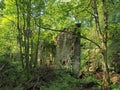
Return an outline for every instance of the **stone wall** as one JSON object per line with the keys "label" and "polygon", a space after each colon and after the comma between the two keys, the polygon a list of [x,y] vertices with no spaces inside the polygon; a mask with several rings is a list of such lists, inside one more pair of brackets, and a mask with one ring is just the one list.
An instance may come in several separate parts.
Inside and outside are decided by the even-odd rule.
{"label": "stone wall", "polygon": [[73,70],[71,71],[79,72],[80,62],[80,33],[75,30],[77,29],[67,29],[64,31],[68,31],[66,32],[60,32],[57,37],[57,58],[56,60],[58,64],[60,67],[64,67]]}

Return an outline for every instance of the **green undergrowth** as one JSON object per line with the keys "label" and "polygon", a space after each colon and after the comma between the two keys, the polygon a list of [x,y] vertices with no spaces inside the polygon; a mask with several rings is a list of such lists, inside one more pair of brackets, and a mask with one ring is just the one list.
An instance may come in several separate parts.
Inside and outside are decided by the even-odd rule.
{"label": "green undergrowth", "polygon": [[[92,90],[100,90],[101,88],[101,84],[102,82],[93,76],[91,75],[89,75],[81,79],[75,75],[75,74],[70,71],[62,69],[55,69],[50,67],[44,66],[42,66],[38,68],[32,68],[29,73],[29,79],[27,76],[27,72],[21,68],[21,65],[19,61],[12,63],[7,60],[0,60],[0,68],[3,67],[1,71],[0,69],[0,90],[83,90],[87,89]],[[120,90],[120,86],[118,85],[111,85],[112,90]],[[4,68],[3,66],[4,64]]]}
{"label": "green undergrowth", "polygon": [[[55,72],[57,76],[56,80],[52,82],[51,83],[50,87],[46,88],[45,89],[46,90],[74,90],[72,89],[77,90],[77,88],[81,88],[82,86],[80,84],[81,80],[76,77],[73,76],[75,75],[71,75],[70,76],[71,72],[68,72],[64,70],[59,70]],[[45,90],[43,89],[41,88],[43,90]]]}
{"label": "green undergrowth", "polygon": [[8,60],[4,59],[1,59],[0,62],[0,69],[1,67],[0,72],[0,90],[22,90],[20,89],[19,89],[23,81],[25,81],[27,79],[25,74],[22,72],[21,71],[21,66],[20,68],[21,65],[19,61],[18,63],[18,61],[13,63]]}

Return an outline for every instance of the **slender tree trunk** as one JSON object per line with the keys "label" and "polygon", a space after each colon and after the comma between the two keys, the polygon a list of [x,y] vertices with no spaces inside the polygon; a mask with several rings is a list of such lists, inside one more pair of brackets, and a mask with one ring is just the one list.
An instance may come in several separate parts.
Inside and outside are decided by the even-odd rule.
{"label": "slender tree trunk", "polygon": [[35,58],[34,66],[36,67],[38,58],[38,52],[40,41],[40,28],[39,26],[38,36],[36,49]]}
{"label": "slender tree trunk", "polygon": [[30,42],[31,46],[30,58],[31,56],[30,61],[31,59],[30,64],[30,68],[32,68],[32,65],[34,61],[34,47],[33,38],[31,38],[31,44]]}
{"label": "slender tree trunk", "polygon": [[105,89],[108,88],[106,89],[110,90],[110,82],[109,71],[107,59],[107,48],[108,50],[107,44],[108,40],[107,42],[108,36],[108,31],[107,33],[108,27],[108,14],[106,6],[106,0],[102,0],[103,7],[104,19],[104,25],[105,35],[103,43],[105,48],[103,54],[105,65],[105,70],[104,71],[105,75],[105,79],[104,86],[105,84]]}
{"label": "slender tree trunk", "polygon": [[110,90],[110,83],[109,72],[107,60],[107,33],[108,25],[107,20],[108,22],[107,15],[107,14],[105,6],[105,0],[102,0],[103,6],[102,10],[103,9],[104,16],[103,14],[104,18],[104,31],[102,32],[100,25],[99,19],[99,15],[98,10],[97,2],[98,1],[94,0],[93,4],[94,3],[93,9],[94,11],[94,16],[96,25],[96,29],[100,40],[101,42],[101,51],[103,58],[103,70],[104,74],[103,78],[104,82],[103,86],[103,90]]}
{"label": "slender tree trunk", "polygon": [[30,67],[31,63],[30,65],[30,47],[31,49],[30,44],[30,39],[32,34],[31,30],[30,26],[31,28],[30,20],[31,22],[31,15],[30,17],[31,13],[31,0],[27,2],[27,18],[25,19],[27,19],[26,23],[27,21],[27,25],[26,36],[26,67],[29,74]]}
{"label": "slender tree trunk", "polygon": [[20,27],[20,22],[19,24],[20,20],[20,16],[18,15],[20,15],[19,11],[18,0],[16,0],[17,13],[17,23],[18,35],[19,46],[20,52],[20,58],[22,62],[22,68],[24,68],[24,66],[23,55],[22,50],[22,33]]}

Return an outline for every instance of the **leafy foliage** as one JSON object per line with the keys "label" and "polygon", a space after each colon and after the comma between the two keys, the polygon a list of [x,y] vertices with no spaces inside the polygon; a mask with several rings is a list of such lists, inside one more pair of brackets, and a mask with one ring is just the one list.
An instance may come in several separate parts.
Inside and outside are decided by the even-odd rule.
{"label": "leafy foliage", "polygon": [[17,83],[19,82],[15,82],[19,79],[18,75],[18,72],[16,68],[7,60],[0,60],[0,66],[2,66],[1,70],[0,71],[1,72],[0,75],[0,80],[1,84],[0,82],[0,87],[14,87],[19,84]]}
{"label": "leafy foliage", "polygon": [[[31,88],[45,90],[73,90],[83,89],[85,90],[88,86],[92,87],[92,83],[96,89],[100,88],[100,85],[104,84],[99,80],[94,77],[93,73],[89,73],[89,67],[93,65],[94,69],[101,68],[101,65],[103,65],[103,58],[102,56],[104,51],[106,50],[108,60],[106,61],[109,67],[108,69],[112,69],[119,74],[120,72],[120,60],[119,62],[120,56],[120,9],[120,5],[119,0],[0,0],[0,59],[0,84],[1,90],[16,90],[21,90]],[[81,61],[80,69],[87,73],[85,78],[80,79],[74,75],[71,71],[60,69],[59,70],[56,57],[57,49],[56,51],[57,45],[56,38],[59,34],[60,30],[61,31],[67,30],[64,28],[69,28],[71,29],[76,28],[74,23],[81,23],[81,27],[80,27],[79,31],[81,35],[81,54],[79,57],[81,58],[80,63]],[[112,84],[111,87],[114,90],[119,90],[120,87],[116,84]],[[48,63],[48,66],[44,64],[52,60],[52,65],[56,68],[52,68]],[[99,30],[102,30],[102,35],[98,34]],[[104,29],[107,25],[107,30]],[[27,67],[22,67],[22,65]],[[25,69],[28,68],[28,71]],[[107,45],[105,46],[105,42]]]}

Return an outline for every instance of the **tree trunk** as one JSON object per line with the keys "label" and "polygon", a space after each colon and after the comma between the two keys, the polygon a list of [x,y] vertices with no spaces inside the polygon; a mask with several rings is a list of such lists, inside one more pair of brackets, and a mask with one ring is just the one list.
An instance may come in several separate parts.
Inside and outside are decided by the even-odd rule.
{"label": "tree trunk", "polygon": [[104,71],[105,77],[104,75],[105,80],[104,84],[105,88],[104,90],[110,90],[110,80],[109,71],[107,59],[107,47],[108,49],[107,44],[108,40],[107,42],[108,36],[108,31],[107,33],[108,27],[108,14],[106,4],[106,0],[102,0],[103,7],[104,19],[104,29],[105,33],[104,34],[103,47],[103,51],[104,63],[105,63],[104,67]]}
{"label": "tree trunk", "polygon": [[30,43],[30,39],[32,36],[31,25],[30,20],[31,22],[31,15],[30,17],[31,13],[31,0],[27,2],[27,18],[26,16],[27,22],[26,20],[27,26],[26,25],[27,28],[26,33],[25,37],[26,35],[26,47],[25,51],[26,49],[25,53],[26,57],[25,56],[26,62],[26,67],[28,74],[28,78],[29,76],[29,71],[31,66],[29,65],[31,65],[30,62],[31,61],[30,58],[30,49],[31,49],[30,45],[31,47]]}
{"label": "tree trunk", "polygon": [[[39,49],[40,39],[40,26],[39,28],[38,35],[36,48],[35,58],[34,65],[36,67],[38,59],[38,51],[40,48]],[[40,24],[40,19],[39,22]]]}
{"label": "tree trunk", "polygon": [[94,3],[93,9],[94,11],[94,16],[96,25],[96,29],[100,40],[101,42],[101,51],[103,58],[103,70],[104,74],[103,79],[104,81],[103,86],[103,90],[110,90],[110,83],[109,72],[107,60],[107,34],[108,24],[108,20],[107,16],[108,18],[107,11],[105,4],[106,6],[105,1],[106,0],[102,0],[101,2],[103,5],[104,6],[100,8],[104,11],[103,12],[104,16],[103,14],[104,21],[104,25],[103,32],[100,25],[101,23],[101,25],[103,24],[98,21],[100,21],[99,16],[97,2],[98,1],[94,0],[93,4]]}
{"label": "tree trunk", "polygon": [[20,15],[19,10],[18,1],[16,0],[17,13],[17,23],[18,35],[18,40],[20,52],[20,59],[22,63],[22,68],[24,68],[24,66],[23,55],[22,50],[22,33],[20,28],[20,24],[19,21],[20,23],[20,18],[19,13]]}
{"label": "tree trunk", "polygon": [[103,57],[103,74],[104,72],[103,77],[104,82],[103,85],[103,90],[110,90],[110,83],[109,70],[107,60],[107,42],[104,42],[106,43],[102,43],[104,44],[104,48],[105,48],[102,53]]}

